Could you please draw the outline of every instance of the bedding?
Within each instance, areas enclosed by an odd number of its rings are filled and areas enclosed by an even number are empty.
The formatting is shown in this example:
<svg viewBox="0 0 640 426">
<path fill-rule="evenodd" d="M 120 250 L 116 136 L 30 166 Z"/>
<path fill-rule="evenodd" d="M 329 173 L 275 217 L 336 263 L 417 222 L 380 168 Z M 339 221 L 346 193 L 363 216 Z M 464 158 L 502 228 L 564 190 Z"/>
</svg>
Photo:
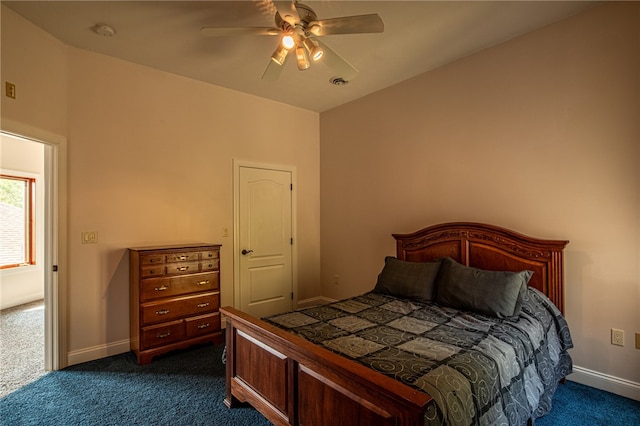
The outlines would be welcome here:
<svg viewBox="0 0 640 426">
<path fill-rule="evenodd" d="M 405 298 L 374 291 L 353 298 L 264 318 L 269 323 L 402 382 L 431 396 L 437 402 L 428 406 L 424 420 L 425 425 L 524 425 L 530 419 L 542 416 L 551 409 L 552 397 L 559 381 L 572 372 L 572 362 L 567 350 L 573 346 L 567 323 L 555 305 L 540 291 L 530 287 L 523 291 L 519 315 L 508 318 L 500 318 L 475 311 L 461 310 L 427 301 Z"/>
</svg>

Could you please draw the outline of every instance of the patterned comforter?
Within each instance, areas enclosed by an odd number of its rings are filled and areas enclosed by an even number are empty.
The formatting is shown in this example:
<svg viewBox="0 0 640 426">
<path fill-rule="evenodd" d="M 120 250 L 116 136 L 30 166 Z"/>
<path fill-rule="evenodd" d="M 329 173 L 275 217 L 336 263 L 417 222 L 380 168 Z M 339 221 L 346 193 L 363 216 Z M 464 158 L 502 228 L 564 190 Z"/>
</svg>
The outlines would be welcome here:
<svg viewBox="0 0 640 426">
<path fill-rule="evenodd" d="M 553 395 L 560 379 L 572 372 L 572 362 L 567 350 L 573 346 L 567 323 L 555 306 L 539 291 L 529 287 L 519 318 L 501 319 L 371 292 L 350 299 L 264 318 L 268 322 L 297 334 L 315 343 L 428 393 L 437 403 L 430 405 L 425 416 L 425 425 L 525 425 L 528 419 L 542 416 L 551 409 Z"/>
</svg>

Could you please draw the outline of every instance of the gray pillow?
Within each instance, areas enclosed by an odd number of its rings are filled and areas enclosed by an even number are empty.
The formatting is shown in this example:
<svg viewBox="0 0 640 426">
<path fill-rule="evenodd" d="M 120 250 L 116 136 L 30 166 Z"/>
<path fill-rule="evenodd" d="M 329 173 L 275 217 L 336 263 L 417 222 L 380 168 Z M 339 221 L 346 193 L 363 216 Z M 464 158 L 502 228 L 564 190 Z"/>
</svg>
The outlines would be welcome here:
<svg viewBox="0 0 640 426">
<path fill-rule="evenodd" d="M 375 292 L 426 302 L 434 300 L 435 281 L 439 271 L 441 262 L 439 260 L 432 262 L 413 262 L 403 261 L 389 256 L 385 258 L 385 264 L 378 278 L 374 291 Z"/>
<path fill-rule="evenodd" d="M 439 304 L 456 308 L 469 310 L 484 314 L 501 318 L 511 317 L 519 315 L 523 299 L 527 290 L 527 285 L 533 273 L 532 271 L 511 272 L 507 271 L 491 271 L 465 266 L 450 258 L 444 258 L 436 284 L 436 300 Z"/>
</svg>

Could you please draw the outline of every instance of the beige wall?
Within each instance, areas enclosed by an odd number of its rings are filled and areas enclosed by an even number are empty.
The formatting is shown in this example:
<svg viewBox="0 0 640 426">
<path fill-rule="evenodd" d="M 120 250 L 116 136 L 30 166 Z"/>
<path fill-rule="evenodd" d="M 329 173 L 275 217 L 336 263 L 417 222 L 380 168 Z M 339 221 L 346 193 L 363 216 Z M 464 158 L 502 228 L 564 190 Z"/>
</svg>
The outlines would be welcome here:
<svg viewBox="0 0 640 426">
<path fill-rule="evenodd" d="M 162 72 L 63 45 L 3 6 L 2 11 L 2 79 L 16 83 L 18 98 L 14 101 L 2 99 L 2 118 L 66 136 L 68 168 L 68 279 L 66 283 L 68 302 L 68 349 L 71 363 L 128 350 L 128 266 L 126 247 L 197 240 L 222 244 L 222 304 L 233 304 L 233 238 L 222 238 L 222 227 L 233 229 L 232 159 L 295 167 L 297 178 L 298 299 L 319 296 L 319 114 Z M 81 245 L 81 231 L 98 231 L 98 245 Z"/>
<path fill-rule="evenodd" d="M 640 84 L 640 3 L 606 4 L 565 21 L 515 39 L 338 108 L 321 114 L 321 187 L 322 295 L 338 299 L 371 290 L 386 256 L 396 253 L 392 233 L 410 232 L 444 221 L 475 221 L 501 225 L 536 237 L 571 240 L 566 250 L 566 313 L 574 339 L 573 360 L 578 367 L 628 380 L 629 389 L 640 399 L 640 350 L 634 349 L 634 333 L 640 330 Z M 610 346 L 610 328 L 625 330 L 625 347 Z"/>
</svg>

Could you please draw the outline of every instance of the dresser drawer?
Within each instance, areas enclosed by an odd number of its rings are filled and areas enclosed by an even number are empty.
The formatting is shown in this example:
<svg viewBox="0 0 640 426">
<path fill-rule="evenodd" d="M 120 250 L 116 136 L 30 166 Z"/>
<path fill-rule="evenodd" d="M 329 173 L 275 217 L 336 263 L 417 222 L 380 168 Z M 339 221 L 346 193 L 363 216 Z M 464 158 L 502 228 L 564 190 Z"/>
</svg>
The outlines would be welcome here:
<svg viewBox="0 0 640 426">
<path fill-rule="evenodd" d="M 165 297 L 171 297 L 184 294 L 207 291 L 214 291 L 219 289 L 219 272 L 210 272 L 212 273 L 193 274 L 189 275 L 163 278 L 153 278 L 141 280 L 141 300 L 144 301 Z"/>
<path fill-rule="evenodd" d="M 208 260 L 217 259 L 219 259 L 219 251 L 215 250 L 216 251 L 213 250 L 209 251 L 205 251 L 201 253 L 201 260 L 204 262 Z"/>
<path fill-rule="evenodd" d="M 186 296 L 169 299 L 164 299 L 154 302 L 149 302 L 142 304 L 141 309 L 142 323 L 146 325 L 161 322 L 169 321 L 177 318 L 213 312 L 217 311 L 219 307 L 219 293 L 205 293 L 192 296 Z"/>
<path fill-rule="evenodd" d="M 162 254 L 150 254 L 146 255 L 141 255 L 140 258 L 140 264 L 144 266 L 152 265 L 161 264 L 165 262 L 165 256 Z"/>
<path fill-rule="evenodd" d="M 187 338 L 195 337 L 201 335 L 210 333 L 220 331 L 221 327 L 220 313 L 217 312 L 212 314 L 203 315 L 186 319 L 186 332 Z"/>
<path fill-rule="evenodd" d="M 166 263 L 166 275 L 184 274 L 197 273 L 200 269 L 200 265 L 198 261 L 193 262 L 188 262 Z"/>
<path fill-rule="evenodd" d="M 184 320 L 179 320 L 170 322 L 142 328 L 141 339 L 141 344 L 143 349 L 147 349 L 152 347 L 159 346 L 180 340 L 185 338 Z"/>
<path fill-rule="evenodd" d="M 153 265 L 141 266 L 140 271 L 140 277 L 142 278 L 157 277 L 165 275 L 165 264 L 159 264 L 157 265 Z"/>
<path fill-rule="evenodd" d="M 200 260 L 201 252 L 197 251 L 192 251 L 188 252 L 178 252 L 167 254 L 166 259 L 166 263 L 183 262 L 196 262 Z"/>
<path fill-rule="evenodd" d="M 201 263 L 201 271 L 205 272 L 206 271 L 214 271 L 219 269 L 219 259 L 212 259 L 210 260 L 203 260 Z"/>
</svg>

